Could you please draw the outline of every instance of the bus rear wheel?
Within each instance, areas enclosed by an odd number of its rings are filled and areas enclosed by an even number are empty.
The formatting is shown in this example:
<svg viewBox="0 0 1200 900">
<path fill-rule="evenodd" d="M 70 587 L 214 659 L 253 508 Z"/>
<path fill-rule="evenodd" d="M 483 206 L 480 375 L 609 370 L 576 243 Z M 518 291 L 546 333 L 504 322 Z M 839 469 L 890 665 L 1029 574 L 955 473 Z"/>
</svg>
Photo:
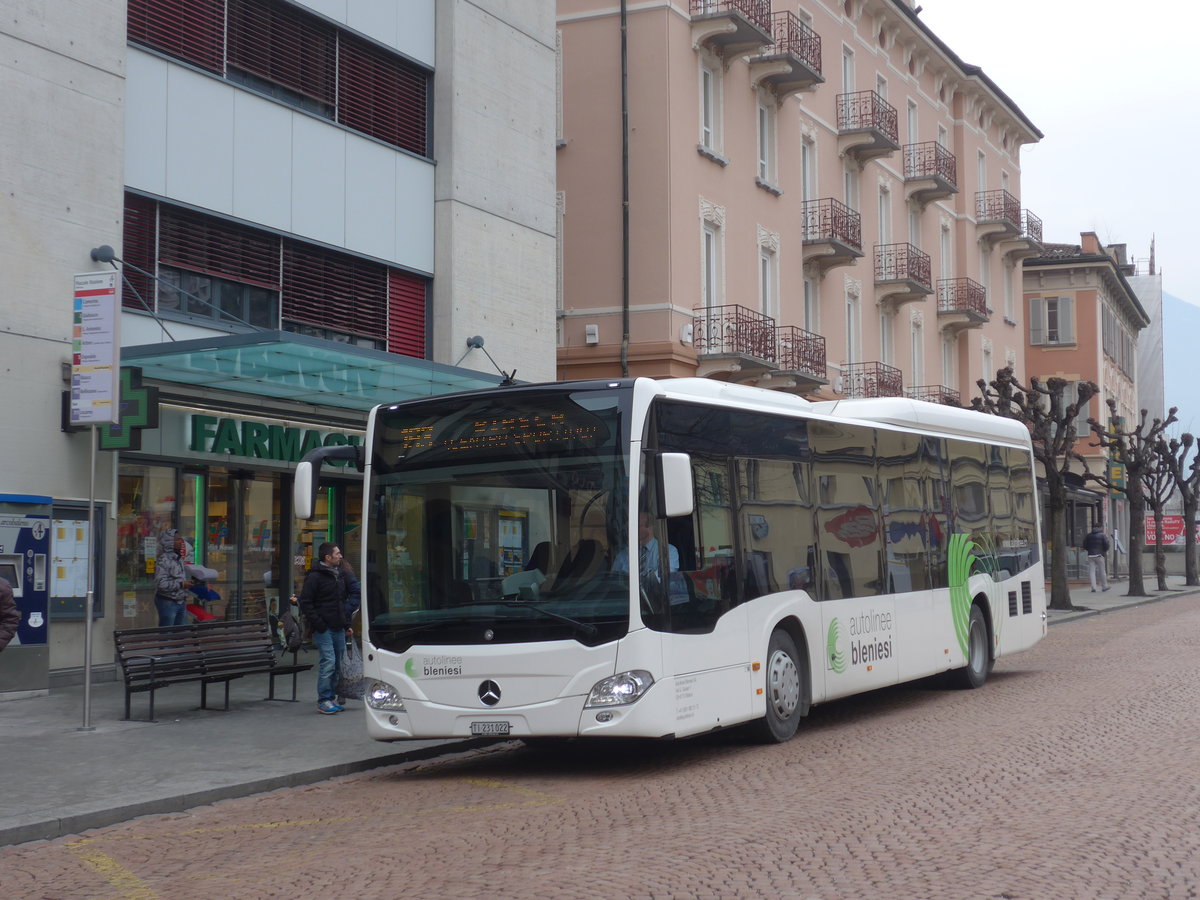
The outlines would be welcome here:
<svg viewBox="0 0 1200 900">
<path fill-rule="evenodd" d="M 771 636 L 768 647 L 765 677 L 766 711 L 764 717 L 755 724 L 757 738 L 768 743 L 782 743 L 792 738 L 797 731 L 802 712 L 804 675 L 799 664 L 799 655 L 792 635 L 782 629 L 776 629 Z"/>
<path fill-rule="evenodd" d="M 975 689 L 981 687 L 986 681 L 992 666 L 988 644 L 988 633 L 982 610 L 978 604 L 973 604 L 970 613 L 967 638 L 967 664 L 962 668 L 953 670 L 948 673 L 951 686 L 961 689 Z"/>
</svg>

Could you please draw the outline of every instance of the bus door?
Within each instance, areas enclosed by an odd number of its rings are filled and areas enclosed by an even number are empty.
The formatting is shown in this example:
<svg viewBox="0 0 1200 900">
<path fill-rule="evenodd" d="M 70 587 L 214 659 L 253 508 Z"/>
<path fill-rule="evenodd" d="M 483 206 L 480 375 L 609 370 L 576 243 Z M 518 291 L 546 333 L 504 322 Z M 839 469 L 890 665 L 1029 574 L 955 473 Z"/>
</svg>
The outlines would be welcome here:
<svg viewBox="0 0 1200 900">
<path fill-rule="evenodd" d="M 751 708 L 751 686 L 745 605 L 739 602 L 733 511 L 729 466 L 726 462 L 693 456 L 692 461 L 696 500 L 693 516 L 656 521 L 657 536 L 669 544 L 669 556 L 678 558 L 679 571 L 671 573 L 669 590 L 663 596 L 664 663 L 666 671 L 675 675 L 676 733 L 681 735 L 747 719 Z"/>
</svg>

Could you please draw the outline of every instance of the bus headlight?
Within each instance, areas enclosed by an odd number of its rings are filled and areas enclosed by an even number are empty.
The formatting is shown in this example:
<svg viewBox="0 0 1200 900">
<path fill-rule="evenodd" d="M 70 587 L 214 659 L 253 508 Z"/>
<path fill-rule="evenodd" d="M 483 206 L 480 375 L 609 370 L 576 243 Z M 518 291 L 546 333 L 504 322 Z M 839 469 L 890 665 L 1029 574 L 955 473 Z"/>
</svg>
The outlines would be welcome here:
<svg viewBox="0 0 1200 900">
<path fill-rule="evenodd" d="M 640 699 L 654 682 L 652 674 L 644 670 L 633 670 L 606 678 L 596 683 L 591 690 L 586 703 L 586 708 L 631 704 Z"/>
<path fill-rule="evenodd" d="M 371 708 L 383 710 L 406 711 L 403 701 L 397 691 L 389 684 L 380 681 L 376 681 L 371 683 L 364 696 L 366 704 Z"/>
</svg>

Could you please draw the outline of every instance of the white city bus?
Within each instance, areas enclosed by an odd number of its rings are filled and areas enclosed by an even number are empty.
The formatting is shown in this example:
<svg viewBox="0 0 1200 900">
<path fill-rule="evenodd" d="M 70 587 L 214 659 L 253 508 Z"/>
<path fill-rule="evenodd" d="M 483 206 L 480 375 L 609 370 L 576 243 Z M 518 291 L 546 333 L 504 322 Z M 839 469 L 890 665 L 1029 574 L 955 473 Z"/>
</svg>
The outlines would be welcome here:
<svg viewBox="0 0 1200 900">
<path fill-rule="evenodd" d="M 310 454 L 297 470 L 296 512 L 310 516 L 322 458 L 357 458 L 364 471 L 363 633 L 369 734 L 381 740 L 472 736 L 685 737 L 748 722 L 766 740 L 787 741 L 812 704 L 940 673 L 963 688 L 983 685 L 997 657 L 1030 647 L 1045 635 L 1045 604 L 1033 462 L 1027 430 L 1017 421 L 903 398 L 810 402 L 790 395 L 702 379 L 634 379 L 496 388 L 376 407 L 370 415 L 364 448 L 330 448 Z"/>
</svg>

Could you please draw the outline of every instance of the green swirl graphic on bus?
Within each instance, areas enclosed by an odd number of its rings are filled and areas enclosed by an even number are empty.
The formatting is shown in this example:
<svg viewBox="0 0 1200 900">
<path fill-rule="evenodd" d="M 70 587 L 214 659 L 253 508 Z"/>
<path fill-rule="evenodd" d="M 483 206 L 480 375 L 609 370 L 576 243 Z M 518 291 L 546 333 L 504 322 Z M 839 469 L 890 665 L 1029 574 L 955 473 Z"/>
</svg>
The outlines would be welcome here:
<svg viewBox="0 0 1200 900">
<path fill-rule="evenodd" d="M 843 674 L 846 669 L 846 660 L 845 651 L 840 646 L 840 634 L 838 618 L 834 617 L 830 622 L 827 633 L 826 652 L 829 668 L 837 674 Z"/>
<path fill-rule="evenodd" d="M 404 666 L 405 673 L 411 678 L 416 678 L 418 675 L 415 658 L 410 658 L 405 661 Z"/>
<path fill-rule="evenodd" d="M 968 633 L 970 614 L 972 603 L 968 582 L 975 559 L 974 549 L 976 545 L 965 533 L 951 534 L 948 549 L 948 573 L 951 616 L 957 640 L 965 659 L 968 653 Z"/>
</svg>

